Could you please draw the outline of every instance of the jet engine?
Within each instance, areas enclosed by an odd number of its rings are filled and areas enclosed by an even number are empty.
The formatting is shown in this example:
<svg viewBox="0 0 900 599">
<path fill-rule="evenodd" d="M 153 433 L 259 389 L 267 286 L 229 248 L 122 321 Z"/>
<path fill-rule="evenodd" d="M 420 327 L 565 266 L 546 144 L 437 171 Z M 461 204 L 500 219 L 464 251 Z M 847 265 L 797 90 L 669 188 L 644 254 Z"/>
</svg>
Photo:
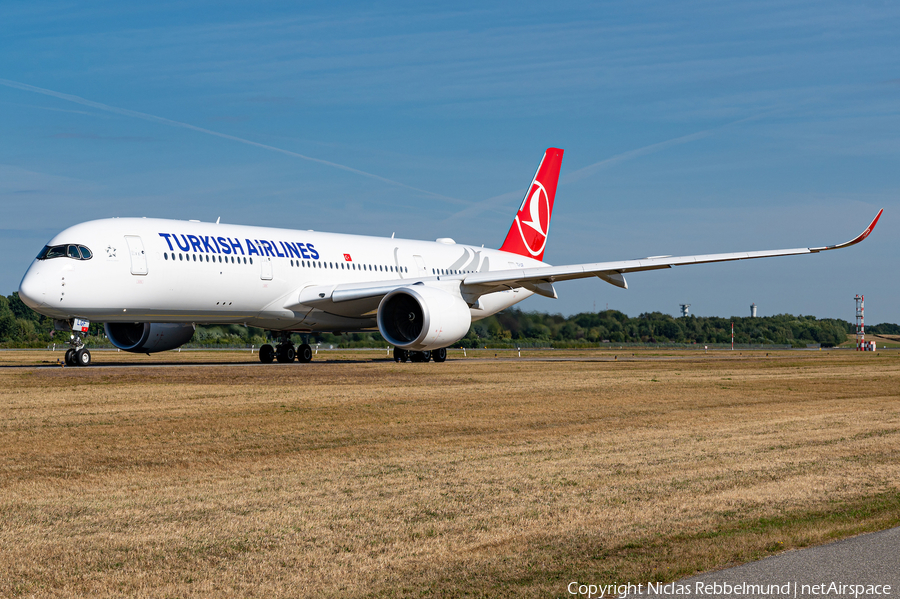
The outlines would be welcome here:
<svg viewBox="0 0 900 599">
<path fill-rule="evenodd" d="M 423 351 L 448 347 L 466 335 L 471 323 L 471 316 L 468 305 L 458 296 L 439 289 L 420 285 L 414 285 L 396 289 L 386 294 L 380 303 L 377 313 L 377 322 L 380 333 L 389 343 L 401 349 Z"/>
<path fill-rule="evenodd" d="M 179 347 L 191 339 L 194 332 L 194 326 L 190 324 L 168 323 L 131 323 L 113 322 L 104 324 L 106 334 L 112 344 L 121 350 L 138 353 L 149 353 L 165 351 Z"/>
</svg>

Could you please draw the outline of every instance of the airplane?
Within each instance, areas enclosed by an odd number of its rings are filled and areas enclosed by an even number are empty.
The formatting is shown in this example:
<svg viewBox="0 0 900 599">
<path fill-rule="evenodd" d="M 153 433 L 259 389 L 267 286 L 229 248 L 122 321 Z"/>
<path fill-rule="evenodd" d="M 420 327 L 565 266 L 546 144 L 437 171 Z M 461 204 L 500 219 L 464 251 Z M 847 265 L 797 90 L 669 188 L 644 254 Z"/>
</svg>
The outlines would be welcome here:
<svg viewBox="0 0 900 599">
<path fill-rule="evenodd" d="M 460 244 L 449 238 L 423 241 L 203 222 L 144 218 L 116 218 L 90 221 L 67 228 L 49 241 L 26 271 L 19 288 L 19 298 L 37 312 L 54 319 L 56 330 L 71 331 L 65 362 L 69 365 L 89 366 L 92 359 L 81 338 L 92 320 L 102 322 L 109 341 L 122 351 L 148 353 L 177 349 L 192 338 L 196 324 L 241 324 L 265 329 L 280 341 L 260 347 L 258 357 L 263 362 L 310 362 L 313 351 L 307 342 L 295 348 L 291 333 L 378 331 L 393 348 L 395 361 L 445 361 L 448 348 L 466 335 L 472 322 L 490 316 L 535 294 L 556 299 L 555 282 L 594 277 L 627 290 L 624 274 L 695 264 L 817 253 L 858 244 L 871 233 L 882 213 L 881 209 L 864 232 L 846 243 L 819 247 L 688 256 L 658 256 L 620 261 L 553 266 L 543 262 L 564 150 L 547 148 L 502 244 L 498 250 Z"/>
</svg>

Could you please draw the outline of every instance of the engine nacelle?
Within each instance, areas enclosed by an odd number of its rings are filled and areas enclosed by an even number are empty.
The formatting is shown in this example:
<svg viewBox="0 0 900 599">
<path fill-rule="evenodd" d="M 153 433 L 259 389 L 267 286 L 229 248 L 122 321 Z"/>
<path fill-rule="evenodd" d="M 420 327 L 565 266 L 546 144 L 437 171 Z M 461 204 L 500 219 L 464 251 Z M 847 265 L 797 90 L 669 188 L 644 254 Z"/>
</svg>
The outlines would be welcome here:
<svg viewBox="0 0 900 599">
<path fill-rule="evenodd" d="M 194 326 L 190 324 L 166 323 L 130 323 L 114 322 L 104 324 L 106 335 L 114 346 L 124 351 L 139 353 L 148 353 L 159 352 L 174 349 L 188 342 L 194 334 Z"/>
<path fill-rule="evenodd" d="M 468 305 L 460 297 L 439 289 L 420 285 L 397 288 L 385 295 L 379 306 L 377 314 L 377 322 L 380 333 L 391 344 L 402 349 L 424 351 L 448 347 L 466 335 L 471 323 L 471 315 Z"/>
</svg>

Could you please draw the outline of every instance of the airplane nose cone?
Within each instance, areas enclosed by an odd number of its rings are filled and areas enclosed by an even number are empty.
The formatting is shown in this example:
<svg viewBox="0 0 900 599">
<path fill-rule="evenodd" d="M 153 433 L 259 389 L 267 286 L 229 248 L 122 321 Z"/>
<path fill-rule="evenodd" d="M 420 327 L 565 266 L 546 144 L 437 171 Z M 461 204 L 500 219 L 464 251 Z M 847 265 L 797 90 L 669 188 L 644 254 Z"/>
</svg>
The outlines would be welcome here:
<svg viewBox="0 0 900 599">
<path fill-rule="evenodd" d="M 32 309 L 36 309 L 45 302 L 45 295 L 39 280 L 38 276 L 33 269 L 29 269 L 20 284 L 18 292 L 20 300 Z"/>
</svg>

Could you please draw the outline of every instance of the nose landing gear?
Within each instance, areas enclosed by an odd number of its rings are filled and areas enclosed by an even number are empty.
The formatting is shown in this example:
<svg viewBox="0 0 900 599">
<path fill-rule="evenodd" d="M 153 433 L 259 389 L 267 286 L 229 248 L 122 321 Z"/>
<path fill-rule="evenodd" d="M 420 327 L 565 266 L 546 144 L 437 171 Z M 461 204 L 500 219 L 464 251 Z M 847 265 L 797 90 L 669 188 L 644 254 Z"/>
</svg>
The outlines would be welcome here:
<svg viewBox="0 0 900 599">
<path fill-rule="evenodd" d="M 68 366 L 88 366 L 91 362 L 91 355 L 88 349 L 85 348 L 81 335 L 89 330 L 89 321 L 82 319 L 74 319 L 70 321 L 56 321 L 56 329 L 66 330 L 67 329 L 72 331 L 69 341 L 70 348 L 65 352 L 64 363 Z"/>
</svg>

